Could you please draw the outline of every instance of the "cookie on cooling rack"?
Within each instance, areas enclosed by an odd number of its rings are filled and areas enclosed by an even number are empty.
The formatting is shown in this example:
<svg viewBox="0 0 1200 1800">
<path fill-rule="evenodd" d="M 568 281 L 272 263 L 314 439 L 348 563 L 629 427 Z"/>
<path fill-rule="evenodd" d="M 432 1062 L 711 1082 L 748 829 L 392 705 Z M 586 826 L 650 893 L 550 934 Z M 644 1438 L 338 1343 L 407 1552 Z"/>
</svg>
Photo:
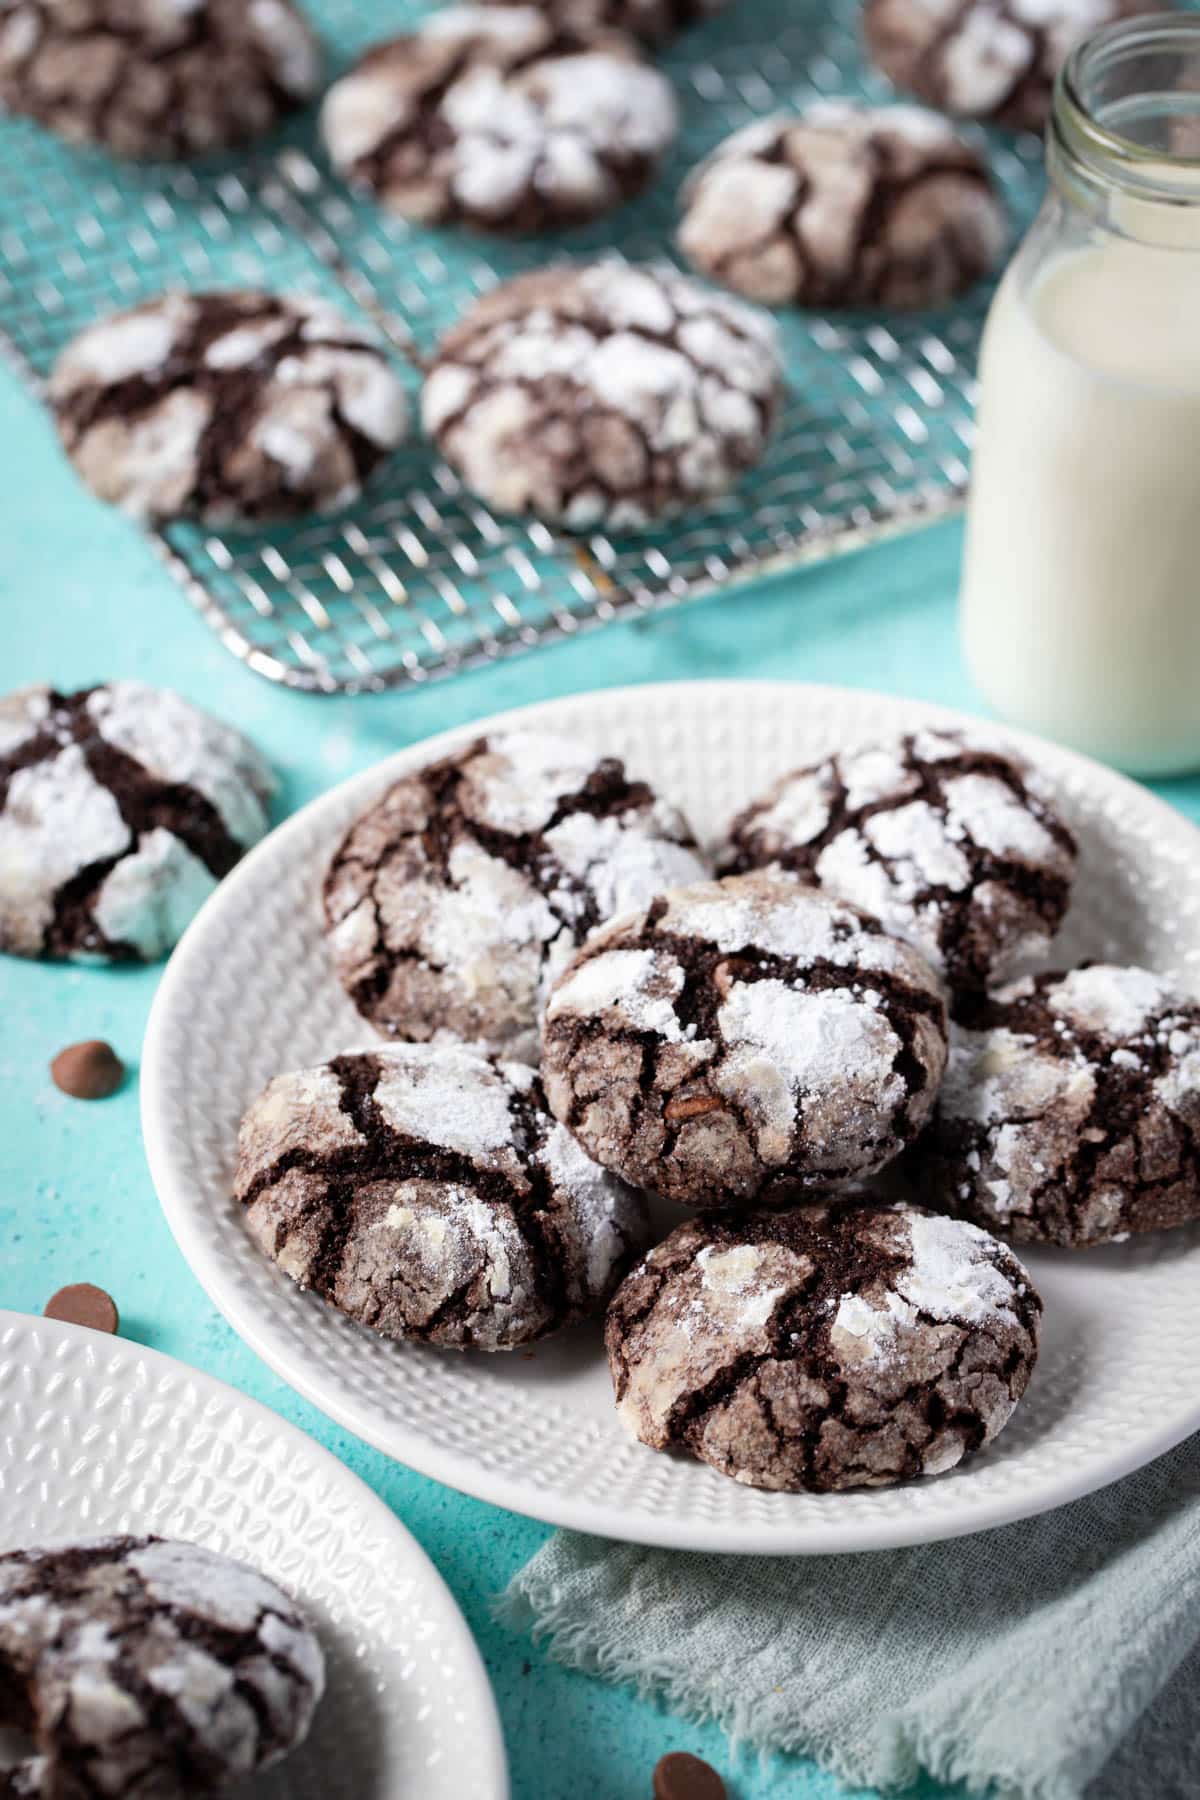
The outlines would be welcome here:
<svg viewBox="0 0 1200 1800">
<path fill-rule="evenodd" d="M 693 173 L 684 189 L 678 245 L 695 269 L 750 298 L 768 305 L 932 307 L 958 296 L 994 266 L 1007 237 L 1005 217 L 981 154 L 937 114 L 912 106 L 869 107 L 846 101 L 821 101 L 796 114 L 759 121 L 728 137 Z"/>
<path fill-rule="evenodd" d="M 1067 911 L 1076 856 L 1076 841 L 1057 813 L 1049 787 L 1031 767 L 995 747 L 955 732 L 926 729 L 833 756 L 785 776 L 734 820 L 720 866 L 729 873 L 764 867 L 787 870 L 870 911 L 892 932 L 913 942 L 957 990 L 978 990 L 1005 972 L 1020 955 L 1043 952 Z"/>
<path fill-rule="evenodd" d="M 921 956 L 860 912 L 782 874 L 762 872 L 675 890 L 592 934 L 551 991 L 545 1017 L 542 1071 L 550 1106 L 596 1160 L 632 1183 L 694 1207 L 783 1199 L 801 1188 L 835 1184 L 878 1171 L 911 1141 L 929 1116 L 946 1061 L 946 1023 L 939 982 Z"/>
<path fill-rule="evenodd" d="M 708 870 L 683 817 L 641 781 L 628 776 L 620 759 L 601 756 L 576 740 L 520 731 L 490 737 L 396 782 L 355 822 L 332 860 L 323 897 L 334 967 L 355 1005 L 380 1030 L 408 1040 L 457 1039 L 530 1060 L 537 1059 L 539 1014 L 547 985 L 592 927 L 617 912 L 645 904 L 666 887 L 704 877 Z"/>
<path fill-rule="evenodd" d="M 890 1484 L 951 1469 L 1002 1431 L 1024 1392 L 1036 1360 L 1041 1303 L 1023 1267 L 1005 1246 L 970 1224 L 917 1209 L 871 1203 L 701 1216 L 678 1227 L 627 1276 L 608 1309 L 606 1342 L 619 1414 L 632 1434 L 653 1448 L 684 1451 L 745 1485 L 793 1491 L 831 1491 Z"/>
<path fill-rule="evenodd" d="M 25 955 L 108 961 L 158 958 L 170 948 L 222 877 L 265 832 L 275 777 L 248 739 L 169 691 L 119 680 L 69 695 L 36 685 L 0 698 L 0 950 Z"/>
<path fill-rule="evenodd" d="M 1200 1217 L 1200 1005 L 1148 970 L 1093 964 L 1067 973 L 1046 973 L 1014 983 L 981 1000 L 952 1032 L 950 1064 L 932 1127 L 913 1157 L 913 1177 L 934 1202 L 976 1220 L 1014 1240 L 1086 1247 L 1142 1231 L 1174 1227 Z"/>
<path fill-rule="evenodd" d="M 35 118 L 69 141 L 100 143 L 117 155 L 132 158 L 183 158 L 228 147 L 261 134 L 316 93 L 322 62 L 315 36 L 292 0 L 43 0 L 0 0 L 0 107 Z"/>
<path fill-rule="evenodd" d="M 866 0 L 863 17 L 865 38 L 872 61 L 898 86 L 948 114 L 980 119 L 1022 130 L 1040 130 L 1049 115 L 1053 84 L 1059 68 L 1077 40 L 1111 21 L 1159 9 L 1158 0 L 964 0 Z"/>
<path fill-rule="evenodd" d="M 323 140 L 336 170 L 398 214 L 426 222 L 460 222 L 501 233 L 533 233 L 582 221 L 611 210 L 644 188 L 679 126 L 673 91 L 666 77 L 645 63 L 633 41 L 619 34 L 575 30 L 535 7 L 456 6 L 428 16 L 417 31 L 374 47 L 328 92 L 321 113 Z"/>
<path fill-rule="evenodd" d="M 196 1545 L 151 1537 L 122 1536 L 0 1554 L 0 1667 L 5 1675 L 0 1718 L 32 1738 L 34 1752 L 10 1772 L 3 1792 L 51 1800 L 115 1800 L 152 1795 L 174 1800 L 209 1794 L 277 1762 L 305 1739 L 324 1687 L 324 1661 L 319 1642 L 299 1608 L 271 1581 L 250 1567 Z"/>
<path fill-rule="evenodd" d="M 356 325 L 322 300 L 230 291 L 203 293 L 172 292 L 90 326 L 65 348 L 53 369 L 48 392 L 62 441 L 73 464 L 94 493 L 140 519 L 157 523 L 188 516 L 216 526 L 285 520 L 336 509 L 358 497 L 367 476 L 406 435 L 409 410 L 405 390 L 379 347 Z"/>
<path fill-rule="evenodd" d="M 781 396 L 782 370 L 773 323 L 765 316 L 667 269 L 605 263 L 532 272 L 510 281 L 481 298 L 440 342 L 422 393 L 424 427 L 467 487 L 500 513 L 529 515 L 573 529 L 638 529 L 711 500 L 727 490 L 763 457 Z"/>
<path fill-rule="evenodd" d="M 578 31 L 609 29 L 623 32 L 649 45 L 664 43 L 685 29 L 723 9 L 731 0 L 527 0 L 533 8 L 562 28 Z M 484 5 L 507 5 L 511 0 L 479 0 Z"/>
<path fill-rule="evenodd" d="M 244 1115 L 234 1188 L 255 1242 L 294 1280 L 380 1335 L 450 1348 L 500 1351 L 530 1342 L 601 1310 L 630 1261 L 649 1241 L 644 1199 L 599 1168 L 548 1112 L 535 1071 L 523 1064 L 491 1062 L 460 1046 L 405 1045 L 339 1057 L 324 1066 L 278 1076 Z"/>
</svg>

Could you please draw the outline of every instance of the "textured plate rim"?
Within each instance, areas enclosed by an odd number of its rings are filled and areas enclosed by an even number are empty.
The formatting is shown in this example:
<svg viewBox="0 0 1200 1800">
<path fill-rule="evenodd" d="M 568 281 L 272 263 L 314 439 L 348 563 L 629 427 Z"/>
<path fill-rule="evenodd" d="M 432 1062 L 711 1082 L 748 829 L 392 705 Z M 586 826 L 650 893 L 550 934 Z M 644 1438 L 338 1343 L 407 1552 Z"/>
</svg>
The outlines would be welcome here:
<svg viewBox="0 0 1200 1800">
<path fill-rule="evenodd" d="M 1156 821 L 1159 830 L 1200 860 L 1200 828 L 1142 785 L 1095 760 L 1027 732 L 936 703 L 840 685 L 766 680 L 648 682 L 587 689 L 482 717 L 414 742 L 329 789 L 280 824 L 226 878 L 186 931 L 164 971 L 149 1016 L 142 1052 L 141 1111 L 146 1155 L 160 1204 L 182 1254 L 207 1295 L 241 1338 L 271 1369 L 324 1414 L 387 1456 L 459 1492 L 554 1526 L 651 1547 L 735 1554 L 821 1555 L 892 1549 L 969 1535 L 1037 1516 L 1108 1486 L 1166 1453 L 1200 1428 L 1200 1394 L 1136 1440 L 1034 1489 L 964 1504 L 960 1512 L 927 1519 L 918 1513 L 881 1522 L 829 1521 L 763 1526 L 745 1522 L 687 1520 L 680 1531 L 671 1520 L 614 1512 L 602 1504 L 539 1488 L 480 1466 L 471 1456 L 433 1443 L 419 1431 L 379 1419 L 370 1408 L 279 1346 L 270 1323 L 242 1298 L 200 1233 L 186 1175 L 172 1154 L 161 1043 L 177 989 L 184 989 L 194 962 L 206 960 L 209 932 L 242 883 L 253 878 L 259 860 L 275 856 L 355 793 L 365 802 L 384 783 L 490 731 L 532 726 L 574 704 L 620 704 L 635 698 L 644 706 L 687 693 L 699 711 L 720 707 L 733 692 L 752 691 L 766 705 L 813 703 L 852 706 L 877 698 L 883 707 L 917 707 L 931 725 L 988 732 L 1038 762 L 1049 758 L 1115 793 Z"/>
<path fill-rule="evenodd" d="M 115 1340 L 134 1359 L 183 1375 L 213 1401 L 253 1414 L 301 1460 L 308 1460 L 321 1469 L 328 1483 L 338 1486 L 382 1540 L 390 1540 L 430 1599 L 430 1611 L 438 1614 L 439 1628 L 451 1642 L 463 1675 L 462 1700 L 475 1714 L 486 1785 L 479 1800 L 509 1800 L 510 1790 L 506 1749 L 497 1705 L 483 1658 L 458 1603 L 432 1559 L 394 1511 L 358 1476 L 329 1450 L 268 1407 L 206 1371 L 118 1334 Z M 0 1307 L 0 1335 L 11 1326 L 36 1329 L 50 1338 L 101 1351 L 114 1341 L 85 1327 Z"/>
</svg>

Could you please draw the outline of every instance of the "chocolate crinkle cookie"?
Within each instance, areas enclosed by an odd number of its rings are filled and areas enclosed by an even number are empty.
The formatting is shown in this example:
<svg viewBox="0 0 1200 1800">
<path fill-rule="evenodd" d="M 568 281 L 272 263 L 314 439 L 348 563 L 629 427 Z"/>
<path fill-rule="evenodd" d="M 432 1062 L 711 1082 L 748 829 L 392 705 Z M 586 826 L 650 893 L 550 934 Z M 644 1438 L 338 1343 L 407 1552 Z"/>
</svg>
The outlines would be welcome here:
<svg viewBox="0 0 1200 1800">
<path fill-rule="evenodd" d="M 732 135 L 693 173 L 684 190 L 684 214 L 678 233 L 679 249 L 700 272 L 756 301 L 769 305 L 918 308 L 940 305 L 965 291 L 995 264 L 1007 237 L 1005 217 L 981 155 L 937 115 L 913 106 L 874 108 L 843 101 L 824 101 L 797 114 L 760 121 Z"/>
<path fill-rule="evenodd" d="M 1002 1431 L 1026 1388 L 1037 1354 L 1041 1302 L 1019 1262 L 1006 1247 L 973 1225 L 910 1207 L 869 1203 L 701 1216 L 673 1230 L 627 1277 L 608 1308 L 606 1343 L 619 1414 L 633 1435 L 655 1449 L 681 1450 L 748 1486 L 794 1491 L 832 1491 L 886 1485 L 951 1469 Z"/>
<path fill-rule="evenodd" d="M 1066 913 L 1076 858 L 1075 839 L 1055 811 L 1051 790 L 1037 772 L 1000 749 L 951 731 L 923 730 L 840 754 L 786 776 L 734 820 L 721 868 L 737 872 L 763 866 L 784 869 L 868 909 L 890 931 L 913 942 L 956 990 L 980 990 L 1021 956 L 1043 951 Z"/>
<path fill-rule="evenodd" d="M 946 1208 L 973 1218 L 1015 1240 L 1085 1248 L 1141 1231 L 1173 1227 L 1200 1217 L 1200 1005 L 1148 970 L 1094 965 L 1021 980 L 978 1002 L 952 1033 L 950 1060 L 934 1123 L 913 1155 L 912 1170 L 922 1194 L 931 1191 Z"/>
<path fill-rule="evenodd" d="M 723 9 L 731 0 L 530 0 L 531 6 L 560 26 L 574 30 L 610 29 L 623 32 L 648 44 L 663 44 L 683 30 Z M 507 0 L 480 0 L 485 5 L 507 4 Z"/>
<path fill-rule="evenodd" d="M 261 134 L 317 91 L 322 62 L 314 34 L 291 0 L 0 0 L 0 107 L 34 118 L 73 143 L 97 142 L 119 156 L 134 158 L 182 158 L 228 147 Z"/>
<path fill-rule="evenodd" d="M 513 279 L 480 299 L 440 343 L 423 390 L 422 413 L 426 430 L 469 489 L 501 513 L 528 514 L 572 529 L 636 529 L 710 500 L 730 488 L 765 452 L 782 391 L 782 371 L 774 326 L 768 317 L 669 270 L 607 263 L 539 271 Z"/>
<path fill-rule="evenodd" d="M 683 817 L 614 758 L 599 756 L 583 743 L 539 732 L 496 734 L 396 782 L 354 824 L 333 859 L 325 884 L 325 916 L 335 968 L 354 1004 L 379 1030 L 409 1040 L 462 1040 L 534 1062 L 538 1053 L 540 1012 L 548 985 L 592 927 L 618 912 L 641 906 L 664 888 L 703 877 L 708 870 Z"/>
<path fill-rule="evenodd" d="M 1158 0 L 866 0 L 863 19 L 867 48 L 876 66 L 898 86 L 943 111 L 1025 130 L 1040 130 L 1049 116 L 1054 80 L 1070 49 L 1081 37 L 1119 18 L 1159 10 Z"/>
<path fill-rule="evenodd" d="M 32 1741 L 32 1751 L 9 1775 L 5 1793 L 37 1800 L 180 1800 L 207 1795 L 279 1761 L 305 1738 L 324 1687 L 324 1659 L 310 1624 L 286 1594 L 256 1570 L 196 1545 L 146 1536 L 98 1538 L 53 1549 L 19 1550 L 0 1556 L 0 1722 Z"/>
<path fill-rule="evenodd" d="M 801 1187 L 834 1184 L 877 1171 L 915 1137 L 929 1115 L 946 1060 L 946 1021 L 938 980 L 919 954 L 858 911 L 780 874 L 761 872 L 676 890 L 593 934 L 552 990 L 546 1013 L 542 1070 L 550 1106 L 598 1161 L 637 1185 L 697 1207 L 782 1199 Z"/>
<path fill-rule="evenodd" d="M 678 128 L 677 109 L 668 79 L 644 62 L 633 40 L 617 34 L 574 29 L 535 7 L 461 6 L 430 15 L 416 32 L 376 46 L 330 89 L 322 108 L 322 132 L 329 155 L 340 174 L 376 195 L 389 210 L 426 222 L 458 221 L 493 231 L 531 233 L 586 220 L 611 209 L 643 189 Z"/>
<path fill-rule="evenodd" d="M 328 1064 L 277 1077 L 245 1114 L 240 1131 L 235 1190 L 255 1242 L 291 1277 L 354 1320 L 390 1338 L 417 1340 L 444 1348 L 499 1351 L 530 1342 L 601 1310 L 624 1271 L 649 1240 L 645 1201 L 598 1167 L 548 1112 L 535 1072 L 524 1064 L 492 1062 L 462 1047 L 409 1045 L 338 1057 Z"/>
<path fill-rule="evenodd" d="M 92 961 L 153 960 L 170 949 L 219 880 L 267 830 L 274 775 L 247 738 L 170 692 L 127 680 L 68 694 L 37 685 L 0 698 L 0 951 Z"/>
<path fill-rule="evenodd" d="M 357 497 L 369 472 L 404 438 L 408 421 L 407 394 L 379 348 L 362 330 L 322 300 L 233 291 L 167 294 L 91 326 L 71 342 L 59 357 L 50 379 L 49 397 L 68 456 L 93 492 L 143 521 L 160 522 L 185 516 L 216 525 L 282 520 L 335 509 Z"/>
</svg>

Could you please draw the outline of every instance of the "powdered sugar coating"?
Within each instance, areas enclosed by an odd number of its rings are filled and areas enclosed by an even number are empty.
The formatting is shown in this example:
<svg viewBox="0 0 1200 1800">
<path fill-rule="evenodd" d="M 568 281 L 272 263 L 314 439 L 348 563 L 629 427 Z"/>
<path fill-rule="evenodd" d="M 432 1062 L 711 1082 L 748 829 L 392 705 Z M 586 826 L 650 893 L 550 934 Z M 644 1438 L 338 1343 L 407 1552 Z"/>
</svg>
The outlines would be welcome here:
<svg viewBox="0 0 1200 1800">
<path fill-rule="evenodd" d="M 630 1432 L 652 1447 L 681 1449 L 748 1485 L 787 1490 L 842 1490 L 943 1472 L 998 1435 L 1024 1392 L 1036 1357 L 1041 1304 L 1022 1267 L 1004 1246 L 974 1226 L 909 1208 L 868 1203 L 701 1217 L 678 1228 L 633 1270 L 610 1303 L 606 1339 L 619 1413 Z"/>
<path fill-rule="evenodd" d="M 329 156 L 340 173 L 373 193 L 392 211 L 428 222 L 462 220 L 491 229 L 527 232 L 591 217 L 612 207 L 641 188 L 678 129 L 674 92 L 663 75 L 643 63 L 630 41 L 610 34 L 564 29 L 535 7 L 453 6 L 430 16 L 415 33 L 376 47 L 329 90 L 322 111 L 322 131 Z"/>
<path fill-rule="evenodd" d="M 646 903 L 665 888 L 703 876 L 708 869 L 682 817 L 612 760 L 574 741 L 533 733 L 514 733 L 478 741 L 467 750 L 397 783 L 354 825 L 334 859 L 325 887 L 325 910 L 331 950 L 339 976 L 361 1011 L 384 1032 L 414 1040 L 461 1039 L 501 1053 L 537 1060 L 540 1011 L 548 984 L 589 930 L 613 913 Z"/>
<path fill-rule="evenodd" d="M 761 873 L 677 890 L 593 933 L 551 992 L 546 1014 L 542 1068 L 550 1105 L 597 1159 L 632 1182 L 691 1205 L 743 1203 L 872 1173 L 901 1151 L 928 1117 L 947 1054 L 944 1013 L 937 979 L 918 954 L 857 912 L 784 876 Z"/>
<path fill-rule="evenodd" d="M 723 868 L 782 867 L 860 905 L 917 947 L 956 989 L 978 990 L 1021 956 L 1043 951 L 1066 912 L 1077 847 L 1038 774 L 983 739 L 926 731 L 835 756 L 786 776 L 734 820 Z"/>
<path fill-rule="evenodd" d="M 0 1558 L 0 1660 L 15 1709 L 28 1714 L 35 1751 L 12 1773 L 13 1792 L 49 1800 L 153 1793 L 167 1800 L 208 1792 L 277 1762 L 304 1739 L 324 1687 L 324 1659 L 309 1623 L 284 1593 L 261 1573 L 200 1546 L 151 1538 L 106 1538 L 45 1550 L 14 1551 Z"/>
<path fill-rule="evenodd" d="M 536 1077 L 525 1065 L 492 1062 L 460 1046 L 406 1045 L 340 1057 L 327 1066 L 278 1076 L 249 1109 L 241 1124 L 235 1189 L 253 1239 L 291 1278 L 383 1336 L 417 1339 L 443 1347 L 500 1350 L 531 1341 L 598 1310 L 648 1235 L 644 1202 L 591 1161 L 548 1114 Z"/>
<path fill-rule="evenodd" d="M 782 373 L 773 326 L 763 315 L 706 290 L 669 269 L 597 264 L 540 271 L 511 280 L 481 299 L 441 342 L 423 390 L 422 413 L 426 429 L 469 488 L 502 513 L 529 513 L 574 529 L 639 527 L 720 494 L 763 455 L 781 391 Z"/>
<path fill-rule="evenodd" d="M 74 0 L 0 0 L 0 103 L 9 111 L 28 113 L 72 142 L 100 142 L 118 156 L 168 158 L 206 153 L 257 136 L 317 90 L 322 62 L 315 36 L 292 0 Z"/>
<path fill-rule="evenodd" d="M 405 390 L 379 349 L 358 326 L 318 301 L 233 291 L 166 295 L 92 325 L 66 346 L 52 372 L 49 393 L 65 448 L 85 481 L 102 498 L 147 521 L 192 515 L 213 524 L 292 517 L 337 508 L 357 496 L 368 472 L 406 436 L 409 410 Z"/>
<path fill-rule="evenodd" d="M 912 106 L 874 108 L 847 101 L 826 101 L 743 128 L 727 139 L 693 172 L 684 189 L 678 247 L 699 271 L 753 300 L 769 305 L 922 307 L 945 303 L 993 267 L 1007 236 L 1005 217 L 980 154 L 936 114 Z"/>
<path fill-rule="evenodd" d="M 537 11 L 560 27 L 577 32 L 610 29 L 619 31 L 652 45 L 661 44 L 686 27 L 722 9 L 729 0 L 529 0 Z M 481 0 L 481 4 L 506 5 L 506 0 Z"/>
<path fill-rule="evenodd" d="M 70 696 L 42 687 L 21 690 L 0 700 L 0 949 L 32 956 L 45 954 L 93 960 L 156 959 L 172 946 L 223 874 L 266 832 L 274 774 L 241 733 L 199 711 L 173 692 L 120 680 Z"/>
<path fill-rule="evenodd" d="M 1025 130 L 1039 129 L 1048 118 L 1054 78 L 1071 48 L 1081 38 L 1113 20 L 1155 10 L 1155 0 L 970 0 L 965 6 L 957 0 L 868 0 L 863 21 L 868 47 L 877 66 L 901 88 L 910 90 L 928 103 L 956 115 L 990 120 Z"/>
<path fill-rule="evenodd" d="M 1081 1247 L 1120 1238 L 1132 1231 L 1167 1228 L 1200 1216 L 1200 1007 L 1149 970 L 1097 965 L 1018 981 L 979 1002 L 952 1032 L 950 1059 L 933 1127 L 914 1153 L 914 1177 L 944 1205 L 1024 1241 L 1046 1241 Z"/>
</svg>

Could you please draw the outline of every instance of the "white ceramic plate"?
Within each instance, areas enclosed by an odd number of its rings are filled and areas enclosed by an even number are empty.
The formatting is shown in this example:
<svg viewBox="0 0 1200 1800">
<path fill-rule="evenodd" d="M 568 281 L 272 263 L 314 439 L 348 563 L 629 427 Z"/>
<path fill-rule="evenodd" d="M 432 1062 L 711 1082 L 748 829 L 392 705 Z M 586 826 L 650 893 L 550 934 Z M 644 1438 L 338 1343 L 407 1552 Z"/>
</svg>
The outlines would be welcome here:
<svg viewBox="0 0 1200 1800">
<path fill-rule="evenodd" d="M 265 1408 L 226 1386 L 161 1354 L 81 1328 L 0 1310 L 0 1551 L 113 1532 L 153 1532 L 200 1543 L 255 1564 L 295 1596 L 315 1622 L 327 1659 L 328 1686 L 306 1744 L 252 1786 L 256 1800 L 508 1800 L 509 1791 L 500 1725 L 483 1663 L 455 1602 L 428 1558 L 390 1510 L 330 1454 Z"/>
<path fill-rule="evenodd" d="M 328 857 L 351 820 L 390 780 L 484 731 L 516 721 L 567 732 L 623 757 L 687 809 L 699 834 L 715 838 L 734 809 L 790 765 L 897 728 L 970 722 L 939 709 L 865 693 L 780 684 L 715 683 L 604 691 L 537 706 L 427 741 L 337 788 L 277 830 L 225 881 L 186 935 L 164 976 L 148 1030 L 142 1072 L 145 1139 L 158 1194 L 183 1252 L 211 1297 L 246 1341 L 289 1382 L 346 1427 L 419 1471 L 493 1502 L 568 1527 L 669 1547 L 745 1552 L 821 1552 L 896 1546 L 979 1530 L 1047 1509 L 1120 1477 L 1200 1427 L 1200 1232 L 1174 1233 L 1076 1256 L 1043 1252 L 1028 1258 L 1047 1304 L 1043 1356 L 1025 1402 L 995 1447 L 948 1475 L 902 1487 L 833 1496 L 778 1495 L 744 1488 L 693 1462 L 652 1452 L 627 1438 L 615 1415 L 597 1327 L 583 1327 L 526 1355 L 466 1357 L 385 1342 L 300 1291 L 254 1248 L 228 1195 L 238 1118 L 271 1075 L 365 1043 L 372 1037 L 331 976 L 319 926 L 318 891 Z M 1083 845 L 1076 901 L 1057 954 L 1141 961 L 1200 987 L 1200 833 L 1143 790 L 1078 756 L 1013 736 L 1052 778 Z"/>
</svg>

